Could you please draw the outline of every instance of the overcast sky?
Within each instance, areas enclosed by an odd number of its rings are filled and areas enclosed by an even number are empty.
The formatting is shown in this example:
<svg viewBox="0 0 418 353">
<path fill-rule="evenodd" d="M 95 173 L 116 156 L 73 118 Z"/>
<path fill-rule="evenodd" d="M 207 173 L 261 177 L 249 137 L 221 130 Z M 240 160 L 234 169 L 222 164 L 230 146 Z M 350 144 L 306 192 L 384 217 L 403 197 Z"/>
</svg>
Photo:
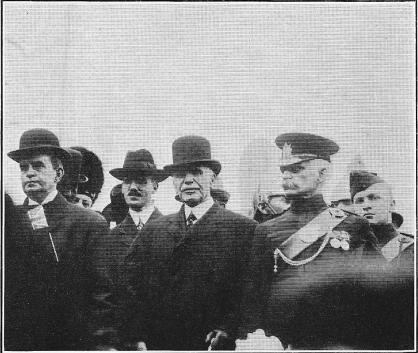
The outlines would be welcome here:
<svg viewBox="0 0 418 353">
<path fill-rule="evenodd" d="M 250 205 L 251 194 L 260 182 L 264 188 L 278 188 L 280 177 L 277 166 L 278 150 L 274 143 L 275 136 L 285 132 L 312 132 L 332 139 L 340 145 L 340 151 L 334 158 L 334 175 L 326 191 L 329 198 L 347 178 L 344 174 L 349 163 L 359 156 L 369 170 L 377 173 L 393 185 L 398 210 L 405 216 L 404 230 L 415 232 L 415 12 L 414 3 L 182 3 L 4 2 L 3 7 L 3 141 L 4 153 L 17 148 L 22 131 L 41 126 L 56 132 L 63 146 L 82 145 L 96 152 L 102 160 L 105 171 L 105 185 L 95 207 L 100 210 L 108 203 L 110 190 L 118 181 L 107 173 L 112 168 L 121 167 L 127 150 L 146 148 L 152 152 L 158 167 L 171 163 L 171 144 L 175 138 L 189 133 L 207 137 L 212 145 L 212 155 L 224 166 L 221 175 L 224 186 L 231 194 L 229 208 L 247 215 Z M 3 160 L 4 186 L 17 202 L 23 201 L 18 166 L 6 156 Z M 161 184 L 156 203 L 165 214 L 178 209 L 170 178 Z"/>
</svg>

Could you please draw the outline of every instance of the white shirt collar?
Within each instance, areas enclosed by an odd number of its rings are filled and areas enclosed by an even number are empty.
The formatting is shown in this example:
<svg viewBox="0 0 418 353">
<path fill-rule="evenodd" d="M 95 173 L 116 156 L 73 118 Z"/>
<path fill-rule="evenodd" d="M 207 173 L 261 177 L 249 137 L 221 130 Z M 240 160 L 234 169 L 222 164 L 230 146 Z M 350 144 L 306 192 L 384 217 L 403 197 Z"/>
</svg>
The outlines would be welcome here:
<svg viewBox="0 0 418 353">
<path fill-rule="evenodd" d="M 212 207 L 214 203 L 213 199 L 210 196 L 208 199 L 203 202 L 192 208 L 185 204 L 185 214 L 186 220 L 192 211 L 193 213 L 197 220 L 198 220 Z"/>
<path fill-rule="evenodd" d="M 42 205 L 43 205 L 50 202 L 54 200 L 58 193 L 58 192 L 56 189 L 49 194 L 47 196 L 43 201 L 41 204 Z M 40 205 L 37 202 L 29 198 L 28 199 L 28 204 L 29 206 L 36 205 Z"/>
<path fill-rule="evenodd" d="M 145 207 L 140 211 L 139 212 L 134 210 L 130 208 L 129 213 L 136 226 L 138 226 L 140 219 L 143 224 L 147 222 L 153 212 L 154 212 L 155 208 L 153 204 L 149 205 L 150 206 Z"/>
</svg>

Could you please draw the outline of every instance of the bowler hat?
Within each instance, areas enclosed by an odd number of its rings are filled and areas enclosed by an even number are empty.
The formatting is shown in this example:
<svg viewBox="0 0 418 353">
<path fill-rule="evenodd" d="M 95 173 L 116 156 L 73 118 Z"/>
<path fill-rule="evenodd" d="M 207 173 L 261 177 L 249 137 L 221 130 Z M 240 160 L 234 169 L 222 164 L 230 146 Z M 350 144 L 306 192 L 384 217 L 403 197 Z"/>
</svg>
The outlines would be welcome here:
<svg viewBox="0 0 418 353">
<path fill-rule="evenodd" d="M 314 159 L 323 159 L 330 162 L 330 156 L 338 152 L 339 146 L 333 141 L 324 137 L 308 133 L 286 133 L 278 136 L 275 140 L 277 146 L 282 150 L 282 154 L 280 164 L 282 166 L 290 165 Z"/>
<path fill-rule="evenodd" d="M 20 138 L 19 149 L 12 151 L 7 154 L 10 158 L 18 162 L 23 159 L 31 156 L 35 154 L 42 154 L 53 155 L 57 157 L 62 161 L 66 160 L 70 158 L 70 154 L 64 149 L 60 146 L 59 141 L 56 135 L 50 131 L 45 129 L 30 129 L 32 130 L 25 131 Z"/>
<path fill-rule="evenodd" d="M 122 181 L 125 177 L 129 176 L 133 177 L 138 176 L 151 176 L 155 178 L 159 182 L 164 180 L 169 176 L 165 171 L 157 169 L 153 159 L 152 155 L 147 149 L 141 149 L 136 151 L 128 151 L 125 158 L 122 168 L 118 168 L 110 170 L 110 174 L 116 178 Z"/>
<path fill-rule="evenodd" d="M 171 174 L 177 170 L 195 166 L 206 166 L 213 170 L 215 174 L 219 174 L 221 167 L 220 162 L 211 158 L 211 151 L 210 142 L 205 138 L 198 136 L 191 135 L 178 138 L 174 141 L 172 146 L 173 160 L 173 164 L 165 166 L 164 170 Z"/>
</svg>

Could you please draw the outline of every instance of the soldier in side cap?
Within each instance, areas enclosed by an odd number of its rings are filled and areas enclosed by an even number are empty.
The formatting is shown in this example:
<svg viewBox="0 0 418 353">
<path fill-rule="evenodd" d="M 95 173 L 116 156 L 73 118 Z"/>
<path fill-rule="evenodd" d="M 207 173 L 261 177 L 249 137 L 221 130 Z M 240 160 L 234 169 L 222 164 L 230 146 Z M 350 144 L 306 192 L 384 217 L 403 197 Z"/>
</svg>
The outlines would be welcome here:
<svg viewBox="0 0 418 353">
<path fill-rule="evenodd" d="M 281 162 L 280 167 L 283 179 L 282 186 L 287 197 L 291 202 L 290 209 L 280 216 L 257 226 L 254 238 L 252 251 L 245 283 L 244 301 L 242 307 L 243 337 L 247 333 L 259 329 L 265 330 L 266 334 L 278 337 L 286 347 L 287 343 L 285 332 L 299 329 L 282 319 L 301 292 L 308 292 L 317 286 L 321 286 L 328 276 L 321 276 L 330 270 L 338 276 L 339 272 L 356 264 L 361 259 L 364 248 L 373 249 L 376 240 L 367 222 L 359 217 L 348 214 L 341 210 L 328 207 L 323 198 L 322 189 L 328 177 L 331 155 L 335 154 L 339 148 L 335 142 L 317 135 L 302 133 L 291 133 L 278 136 L 275 141 L 281 152 Z"/>
<path fill-rule="evenodd" d="M 405 269 L 413 277 L 414 251 L 414 239 L 412 235 L 402 233 L 397 230 L 402 223 L 403 219 L 401 215 L 395 212 L 395 202 L 390 185 L 381 178 L 377 174 L 361 170 L 357 170 L 350 173 L 350 187 L 351 195 L 355 212 L 369 222 L 373 231 L 377 238 L 379 251 L 383 256 L 388 264 L 392 266 Z"/>
<path fill-rule="evenodd" d="M 135 294 L 137 307 L 131 308 L 131 314 L 123 331 L 126 335 L 128 340 L 145 343 L 148 349 L 169 350 L 186 350 L 233 349 L 237 324 L 237 316 L 241 294 L 241 282 L 243 270 L 247 260 L 252 236 L 256 222 L 228 210 L 216 203 L 211 196 L 211 189 L 217 176 L 221 170 L 221 163 L 212 159 L 209 140 L 199 136 L 183 136 L 173 142 L 173 164 L 163 167 L 172 177 L 176 193 L 182 205 L 177 213 L 161 217 L 145 226 L 141 237 L 135 241 L 128 258 L 131 264 L 130 283 Z"/>
<path fill-rule="evenodd" d="M 30 329 L 20 333 L 25 336 L 25 340 L 15 341 L 15 346 L 5 346 L 9 350 L 86 350 L 96 348 L 101 342 L 97 341 L 110 311 L 104 298 L 111 287 L 103 270 L 106 259 L 106 238 L 108 234 L 107 222 L 97 213 L 77 206 L 68 202 L 57 190 L 57 186 L 64 174 L 63 166 L 70 157 L 67 151 L 60 146 L 57 136 L 47 129 L 33 129 L 24 132 L 20 140 L 19 149 L 9 152 L 8 156 L 19 164 L 23 191 L 28 196 L 23 205 L 16 207 L 21 219 L 28 218 L 33 235 L 21 238 L 22 242 L 16 249 L 16 256 L 24 262 L 27 273 L 21 273 L 28 278 L 24 292 L 26 297 L 27 319 L 32 324 Z"/>
</svg>

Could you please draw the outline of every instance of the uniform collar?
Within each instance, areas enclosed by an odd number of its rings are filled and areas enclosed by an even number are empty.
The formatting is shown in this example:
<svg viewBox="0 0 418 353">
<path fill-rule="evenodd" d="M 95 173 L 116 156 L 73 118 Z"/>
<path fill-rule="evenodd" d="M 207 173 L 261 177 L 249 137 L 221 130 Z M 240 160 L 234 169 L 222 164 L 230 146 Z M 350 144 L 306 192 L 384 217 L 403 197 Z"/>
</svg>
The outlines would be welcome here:
<svg viewBox="0 0 418 353">
<path fill-rule="evenodd" d="M 49 194 L 47 196 L 43 201 L 41 204 L 42 205 L 44 205 L 54 200 L 56 197 L 58 193 L 58 192 L 56 189 Z M 31 206 L 35 206 L 40 205 L 35 201 L 33 200 L 28 197 L 28 205 Z"/>
<path fill-rule="evenodd" d="M 392 239 L 398 235 L 398 233 L 393 224 L 389 223 L 390 224 L 370 224 L 371 228 L 375 234 L 377 238 L 380 245 L 384 245 L 390 241 Z"/>
<path fill-rule="evenodd" d="M 295 199 L 291 201 L 291 205 L 290 210 L 291 210 L 297 213 L 314 212 L 319 211 L 326 208 L 327 206 L 323 198 L 323 194 L 316 194 L 311 197 L 307 198 L 305 198 Z"/>
<path fill-rule="evenodd" d="M 208 199 L 192 208 L 185 204 L 185 214 L 186 220 L 192 211 L 193 213 L 197 220 L 198 220 L 212 207 L 214 203 L 213 199 L 210 196 Z"/>
<path fill-rule="evenodd" d="M 129 208 L 129 214 L 137 227 L 140 221 L 144 224 L 147 222 L 153 212 L 154 212 L 155 208 L 153 204 L 152 204 L 145 207 L 140 211 L 139 212 Z"/>
</svg>

